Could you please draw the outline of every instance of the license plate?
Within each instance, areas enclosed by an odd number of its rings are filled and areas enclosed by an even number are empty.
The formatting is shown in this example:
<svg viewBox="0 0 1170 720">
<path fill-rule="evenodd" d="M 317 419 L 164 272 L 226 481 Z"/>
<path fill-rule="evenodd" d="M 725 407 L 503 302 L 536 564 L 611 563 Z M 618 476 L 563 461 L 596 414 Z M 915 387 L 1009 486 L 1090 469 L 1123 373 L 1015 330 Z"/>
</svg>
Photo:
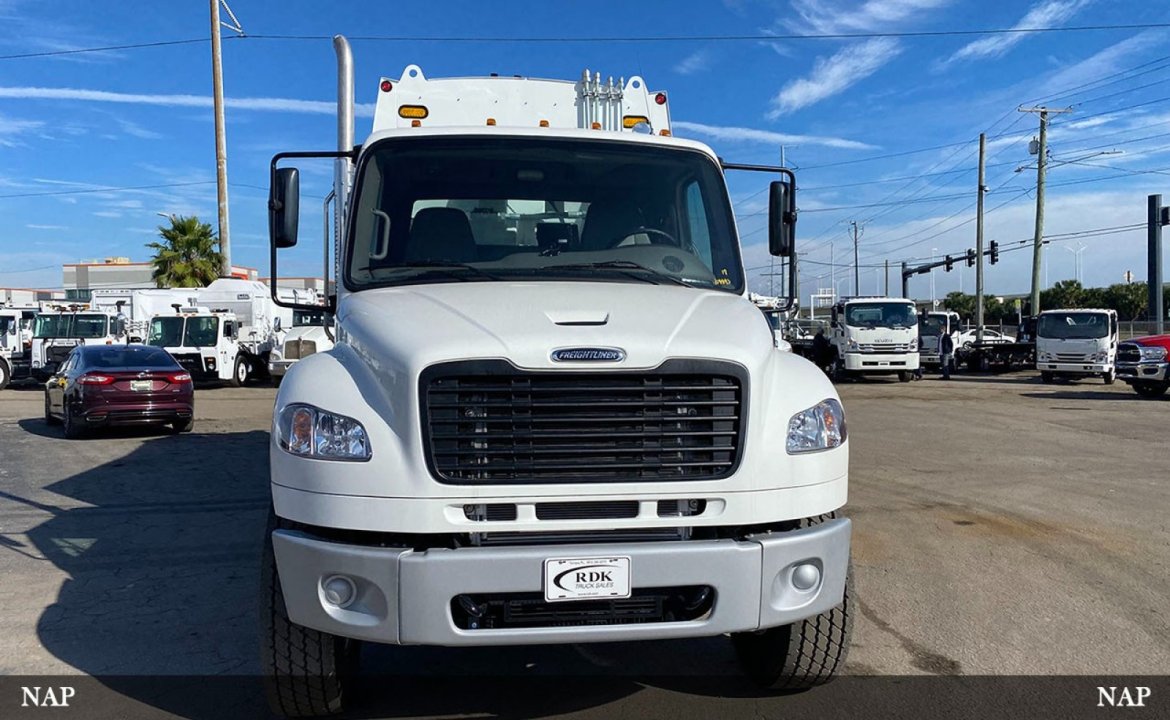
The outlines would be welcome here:
<svg viewBox="0 0 1170 720">
<path fill-rule="evenodd" d="M 598 557 L 592 558 L 568 558 L 548 559 L 544 560 L 544 598 L 549 602 L 594 599 L 625 598 L 630 596 L 630 568 L 631 562 L 629 557 Z"/>
<path fill-rule="evenodd" d="M 132 380 L 130 383 L 130 390 L 138 392 L 152 390 L 153 383 L 149 380 Z"/>
</svg>

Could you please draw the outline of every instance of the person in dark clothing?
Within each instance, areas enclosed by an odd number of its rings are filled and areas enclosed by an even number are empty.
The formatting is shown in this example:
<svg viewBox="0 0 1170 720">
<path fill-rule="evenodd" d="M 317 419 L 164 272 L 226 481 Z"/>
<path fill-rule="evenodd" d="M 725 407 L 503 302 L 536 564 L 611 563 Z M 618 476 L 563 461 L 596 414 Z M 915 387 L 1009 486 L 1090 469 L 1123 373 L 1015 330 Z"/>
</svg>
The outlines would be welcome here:
<svg viewBox="0 0 1170 720">
<path fill-rule="evenodd" d="M 814 363 L 823 370 L 828 366 L 831 347 L 829 342 L 825 336 L 822 328 L 818 330 L 812 341 L 812 354 Z"/>
<path fill-rule="evenodd" d="M 939 338 L 939 348 L 942 379 L 950 379 L 950 371 L 954 349 L 954 344 L 952 336 L 946 333 L 942 333 Z"/>
</svg>

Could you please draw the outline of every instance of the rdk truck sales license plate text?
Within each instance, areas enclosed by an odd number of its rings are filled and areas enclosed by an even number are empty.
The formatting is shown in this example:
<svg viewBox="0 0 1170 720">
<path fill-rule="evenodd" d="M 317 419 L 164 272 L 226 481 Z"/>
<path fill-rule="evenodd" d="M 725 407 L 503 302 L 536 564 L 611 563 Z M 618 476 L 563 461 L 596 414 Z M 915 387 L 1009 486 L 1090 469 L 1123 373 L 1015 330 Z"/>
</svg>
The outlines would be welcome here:
<svg viewBox="0 0 1170 720">
<path fill-rule="evenodd" d="M 549 602 L 591 599 L 625 598 L 630 596 L 630 557 L 608 557 L 604 558 L 579 558 L 545 559 L 544 564 L 544 598 Z"/>
</svg>

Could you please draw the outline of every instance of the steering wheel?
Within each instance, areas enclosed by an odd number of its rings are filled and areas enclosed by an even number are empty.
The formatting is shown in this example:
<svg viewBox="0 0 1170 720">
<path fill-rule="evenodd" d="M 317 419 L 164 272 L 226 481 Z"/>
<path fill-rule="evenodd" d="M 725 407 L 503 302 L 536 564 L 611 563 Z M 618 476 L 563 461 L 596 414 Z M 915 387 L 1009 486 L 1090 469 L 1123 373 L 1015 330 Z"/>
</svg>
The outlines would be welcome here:
<svg viewBox="0 0 1170 720">
<path fill-rule="evenodd" d="M 685 246 L 676 238 L 669 233 L 659 229 L 642 226 L 624 234 L 618 238 L 607 247 L 612 248 L 620 247 L 625 239 L 633 235 L 640 234 L 645 234 L 649 236 L 650 244 L 655 245 L 666 245 L 678 248 L 690 253 L 695 256 L 699 256 L 697 250 L 689 240 Z"/>
</svg>

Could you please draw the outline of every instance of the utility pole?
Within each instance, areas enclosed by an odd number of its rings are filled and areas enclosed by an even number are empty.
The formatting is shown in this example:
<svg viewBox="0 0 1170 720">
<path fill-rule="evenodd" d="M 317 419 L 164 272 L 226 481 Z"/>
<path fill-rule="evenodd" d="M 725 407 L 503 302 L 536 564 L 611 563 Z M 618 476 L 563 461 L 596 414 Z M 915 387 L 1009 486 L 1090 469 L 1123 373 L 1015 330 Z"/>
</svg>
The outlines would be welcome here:
<svg viewBox="0 0 1170 720">
<path fill-rule="evenodd" d="M 1162 226 L 1170 224 L 1170 208 L 1161 206 L 1161 194 L 1153 194 L 1148 196 L 1148 312 L 1155 325 L 1154 334 L 1164 334 L 1164 315 L 1162 265 Z"/>
<path fill-rule="evenodd" d="M 853 232 L 854 262 L 854 295 L 860 295 L 859 278 L 858 247 L 858 240 L 859 236 L 858 225 L 856 221 L 851 221 Z"/>
<path fill-rule="evenodd" d="M 218 232 L 222 261 L 220 277 L 230 277 L 232 273 L 227 176 L 227 166 L 226 135 L 223 92 L 221 52 L 221 30 L 220 7 L 221 2 L 234 24 L 226 26 L 243 35 L 242 27 L 225 0 L 210 0 L 213 88 L 218 208 Z"/>
<path fill-rule="evenodd" d="M 1022 112 L 1036 112 L 1040 116 L 1038 142 L 1035 146 L 1037 157 L 1037 185 L 1032 277 L 1031 288 L 1031 315 L 1037 315 L 1040 311 L 1040 269 L 1042 261 L 1042 246 L 1044 215 L 1045 180 L 1047 163 L 1047 127 L 1049 114 L 1071 112 L 1071 108 L 1053 110 L 1046 107 L 1035 107 L 1031 108 L 1018 108 Z"/>
<path fill-rule="evenodd" d="M 983 294 L 984 290 L 983 264 L 984 240 L 984 196 L 986 191 L 985 180 L 985 160 L 986 138 L 985 133 L 981 133 L 979 140 L 979 151 L 977 189 L 976 248 L 976 287 L 975 291 L 976 301 L 975 315 L 976 333 L 976 342 L 983 342 L 984 306 Z"/>
<path fill-rule="evenodd" d="M 885 276 L 884 295 L 889 298 L 889 262 L 888 257 L 885 261 Z"/>
</svg>

